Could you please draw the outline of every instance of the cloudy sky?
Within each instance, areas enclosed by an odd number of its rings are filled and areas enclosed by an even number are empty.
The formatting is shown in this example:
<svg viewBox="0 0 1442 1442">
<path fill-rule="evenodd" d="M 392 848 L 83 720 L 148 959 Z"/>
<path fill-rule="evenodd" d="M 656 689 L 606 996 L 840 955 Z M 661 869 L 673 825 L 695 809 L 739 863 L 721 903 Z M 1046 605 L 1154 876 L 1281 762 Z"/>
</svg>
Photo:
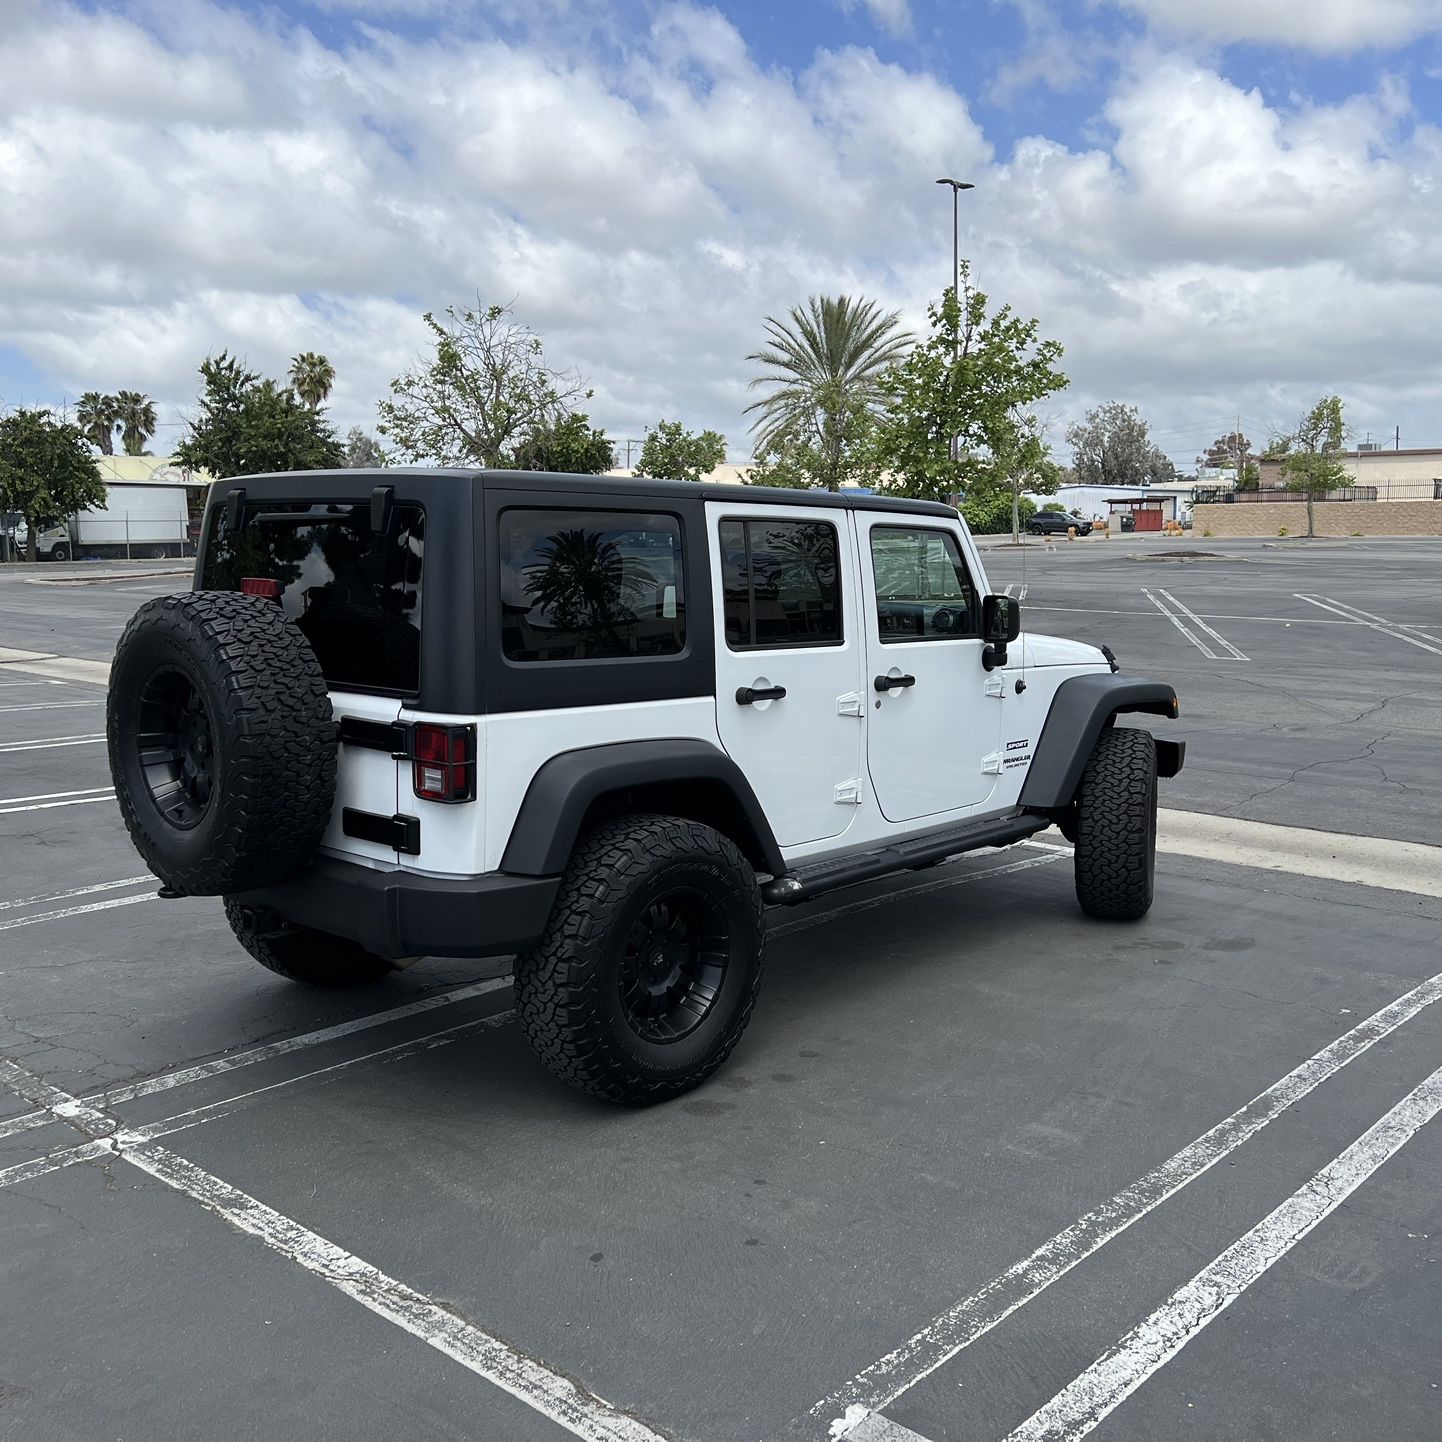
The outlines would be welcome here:
<svg viewBox="0 0 1442 1442">
<path fill-rule="evenodd" d="M 1065 346 L 1072 389 L 1055 405 L 1054 441 L 1086 406 L 1114 398 L 1140 406 L 1163 448 L 1182 466 L 1236 418 L 1259 441 L 1324 391 L 1340 391 L 1360 439 L 1401 434 L 1403 446 L 1442 443 L 1442 0 L 727 0 L 711 5 L 665 0 L 5 0 L 0 43 L 0 404 L 62 404 L 87 389 L 140 388 L 158 401 L 164 446 L 194 403 L 198 360 L 225 347 L 276 375 L 298 349 L 325 351 L 339 371 L 331 412 L 339 427 L 374 424 L 374 402 L 422 345 L 419 312 L 469 300 L 512 302 L 558 364 L 578 367 L 593 384 L 592 418 L 623 439 L 664 417 L 723 431 L 735 460 L 749 453 L 744 404 L 763 319 L 820 292 L 871 295 L 919 329 L 950 268 L 951 202 L 934 177 L 964 177 L 961 244 L 983 290 L 1033 316 Z"/>
</svg>

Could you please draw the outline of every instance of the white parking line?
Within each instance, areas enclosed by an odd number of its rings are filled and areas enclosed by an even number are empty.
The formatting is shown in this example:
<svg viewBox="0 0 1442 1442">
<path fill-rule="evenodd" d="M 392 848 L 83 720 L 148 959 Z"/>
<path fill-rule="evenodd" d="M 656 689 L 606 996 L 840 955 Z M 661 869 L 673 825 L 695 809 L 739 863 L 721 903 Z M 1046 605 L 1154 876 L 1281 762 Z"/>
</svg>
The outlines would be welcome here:
<svg viewBox="0 0 1442 1442">
<path fill-rule="evenodd" d="M 154 885 L 156 879 L 148 874 L 140 876 L 104 882 L 70 889 L 51 894 L 38 895 L 0 902 L 0 911 L 50 903 L 99 892 L 126 888 L 143 884 Z"/>
<path fill-rule="evenodd" d="M 1020 587 L 1016 598 L 1020 601 L 1026 600 L 1028 593 L 1028 583 L 1023 583 Z"/>
<path fill-rule="evenodd" d="M 1162 1305 L 1008 1436 L 1007 1442 L 1072 1442 L 1086 1435 L 1175 1355 L 1338 1207 L 1442 1110 L 1442 1068 L 1438 1069 L 1269 1215 L 1171 1295 Z"/>
<path fill-rule="evenodd" d="M 108 1107 L 197 1082 L 323 1044 L 413 1016 L 444 1008 L 510 986 L 509 976 L 469 984 L 374 1013 L 171 1072 L 104 1089 L 84 1099 L 103 1103 Z M 49 1117 L 43 1112 L 37 1112 L 0 1122 L 0 1138 L 47 1123 Z"/>
<path fill-rule="evenodd" d="M 136 895 L 89 903 L 0 921 L 0 931 L 4 931 L 96 912 L 111 910 L 157 899 L 157 893 L 153 890 Z M 12 808 L 19 810 L 44 809 L 43 808 Z M 106 798 L 100 797 L 92 800 L 102 800 Z"/>
<path fill-rule="evenodd" d="M 1213 660 L 1218 659 L 1215 653 L 1183 624 L 1180 618 L 1171 612 L 1163 601 L 1156 596 L 1147 588 L 1142 587 L 1142 594 L 1171 622 L 1173 626 L 1207 658 Z"/>
<path fill-rule="evenodd" d="M 9 1061 L 0 1060 L 0 1078 L 27 1100 L 96 1141 L 108 1144 L 115 1156 L 194 1201 L 309 1272 L 587 1442 L 664 1442 L 660 1435 L 569 1378 L 515 1348 L 501 1338 L 463 1320 L 456 1312 L 390 1277 L 368 1263 L 183 1158 L 124 1129 L 110 1115 L 36 1079 Z"/>
<path fill-rule="evenodd" d="M 1415 628 L 1405 627 L 1363 611 L 1356 607 L 1328 598 L 1305 593 L 1294 593 L 1296 598 L 1367 627 L 1381 634 L 1400 640 L 1436 655 L 1442 656 L 1442 646 L 1423 634 L 1410 634 Z"/>
<path fill-rule="evenodd" d="M 14 713 L 76 708 L 104 704 L 105 697 L 95 697 L 90 699 L 78 701 L 35 703 L 26 705 L 8 705 L 0 706 L 0 713 Z"/>
<path fill-rule="evenodd" d="M 108 802 L 115 793 L 115 786 L 93 786 L 86 792 L 53 792 L 54 800 L 46 800 L 38 796 L 17 796 L 0 799 L 0 816 L 8 816 L 24 810 L 52 810 L 59 806 L 86 806 L 93 802 Z"/>
<path fill-rule="evenodd" d="M 906 1341 L 811 1408 L 807 1418 L 822 1421 L 841 1417 L 849 1406 L 879 1411 L 939 1368 L 1242 1145 L 1333 1075 L 1442 997 L 1441 972 L 1384 1007 L 1314 1055 L 1161 1164 L 1063 1230 L 980 1289 L 947 1309 Z"/>
<path fill-rule="evenodd" d="M 102 743 L 107 739 L 104 733 L 89 734 L 0 743 L 0 753 L 21 752 L 35 750 L 43 750 Z"/>
<path fill-rule="evenodd" d="M 1158 588 L 1159 592 L 1176 610 L 1213 639 L 1232 659 L 1247 662 L 1249 658 L 1166 589 Z"/>
<path fill-rule="evenodd" d="M 37 678 L 23 681 L 11 680 L 0 681 L 0 690 L 9 689 L 31 688 L 42 686 L 58 686 L 63 687 L 71 684 L 65 681 Z"/>
</svg>

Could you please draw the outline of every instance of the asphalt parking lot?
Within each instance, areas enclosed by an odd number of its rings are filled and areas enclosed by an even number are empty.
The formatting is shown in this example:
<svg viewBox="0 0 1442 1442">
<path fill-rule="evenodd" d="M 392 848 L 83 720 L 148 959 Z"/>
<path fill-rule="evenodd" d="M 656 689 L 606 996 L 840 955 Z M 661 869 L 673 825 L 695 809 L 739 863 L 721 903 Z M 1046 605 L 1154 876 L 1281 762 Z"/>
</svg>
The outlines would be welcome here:
<svg viewBox="0 0 1442 1442">
<path fill-rule="evenodd" d="M 373 987 L 337 995 L 292 988 L 241 953 L 214 901 L 159 901 L 118 821 L 101 744 L 104 661 L 132 608 L 183 580 L 134 568 L 96 585 L 35 584 L 35 571 L 0 572 L 0 1438 L 337 1437 L 917 1442 L 1012 1438 L 1436 1438 L 1442 1431 L 1442 1132 L 1442 873 L 1431 869 L 1442 784 L 1442 541 L 1160 542 L 1147 538 L 987 550 L 991 584 L 1021 597 L 1027 627 L 1111 645 L 1124 664 L 1176 683 L 1188 767 L 1165 787 L 1157 905 L 1138 926 L 1108 926 L 1080 916 L 1059 836 L 840 894 L 774 917 L 761 1005 L 729 1066 L 688 1098 L 639 1113 L 593 1104 L 549 1078 L 512 1024 L 506 965 L 426 962 Z M 1195 815 L 1233 818 L 1250 847 L 1195 842 Z M 1273 825 L 1325 834 L 1296 848 Z"/>
</svg>

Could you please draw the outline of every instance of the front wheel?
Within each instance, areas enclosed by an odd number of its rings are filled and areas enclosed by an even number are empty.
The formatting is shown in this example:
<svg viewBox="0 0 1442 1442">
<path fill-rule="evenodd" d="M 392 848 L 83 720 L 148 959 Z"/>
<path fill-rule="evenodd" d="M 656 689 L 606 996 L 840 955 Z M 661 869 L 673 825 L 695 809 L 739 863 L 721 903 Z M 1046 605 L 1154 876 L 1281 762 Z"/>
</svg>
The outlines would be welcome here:
<svg viewBox="0 0 1442 1442">
<path fill-rule="evenodd" d="M 49 553 L 49 559 L 56 562 L 64 562 L 69 560 L 70 554 L 68 547 L 62 544 L 53 547 Z"/>
<path fill-rule="evenodd" d="M 1113 727 L 1100 734 L 1083 773 L 1075 811 L 1075 882 L 1078 901 L 1086 914 L 1103 919 L 1138 920 L 1146 915 L 1153 901 L 1157 814 L 1157 755 L 1152 734 L 1138 729 Z"/>
<path fill-rule="evenodd" d="M 764 954 L 763 906 L 753 871 L 730 840 L 708 826 L 672 816 L 637 816 L 604 823 L 583 836 L 569 864 L 547 929 L 538 947 L 516 963 L 517 1008 L 528 1040 L 544 1064 L 563 1081 L 602 1100 L 635 1104 L 661 1102 L 698 1086 L 726 1060 L 746 1028 L 759 990 Z"/>
<path fill-rule="evenodd" d="M 329 990 L 375 982 L 396 969 L 392 963 L 371 953 L 354 941 L 286 921 L 267 909 L 249 907 L 227 897 L 223 907 L 235 937 L 247 952 L 269 970 L 289 980 Z"/>
</svg>

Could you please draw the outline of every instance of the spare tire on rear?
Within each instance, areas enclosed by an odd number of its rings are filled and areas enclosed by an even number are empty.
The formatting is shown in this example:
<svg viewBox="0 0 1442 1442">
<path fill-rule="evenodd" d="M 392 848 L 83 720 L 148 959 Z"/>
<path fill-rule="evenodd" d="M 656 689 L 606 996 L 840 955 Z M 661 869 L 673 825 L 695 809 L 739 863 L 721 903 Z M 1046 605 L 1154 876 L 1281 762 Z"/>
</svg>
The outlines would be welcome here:
<svg viewBox="0 0 1442 1442">
<path fill-rule="evenodd" d="M 217 896 L 266 886 L 291 876 L 310 861 L 329 823 L 336 786 L 336 737 L 326 684 L 311 646 L 273 600 L 228 592 L 196 592 L 161 597 L 144 604 L 125 627 L 112 662 L 107 719 L 109 759 L 120 810 L 132 840 L 152 872 L 177 893 Z"/>
</svg>

